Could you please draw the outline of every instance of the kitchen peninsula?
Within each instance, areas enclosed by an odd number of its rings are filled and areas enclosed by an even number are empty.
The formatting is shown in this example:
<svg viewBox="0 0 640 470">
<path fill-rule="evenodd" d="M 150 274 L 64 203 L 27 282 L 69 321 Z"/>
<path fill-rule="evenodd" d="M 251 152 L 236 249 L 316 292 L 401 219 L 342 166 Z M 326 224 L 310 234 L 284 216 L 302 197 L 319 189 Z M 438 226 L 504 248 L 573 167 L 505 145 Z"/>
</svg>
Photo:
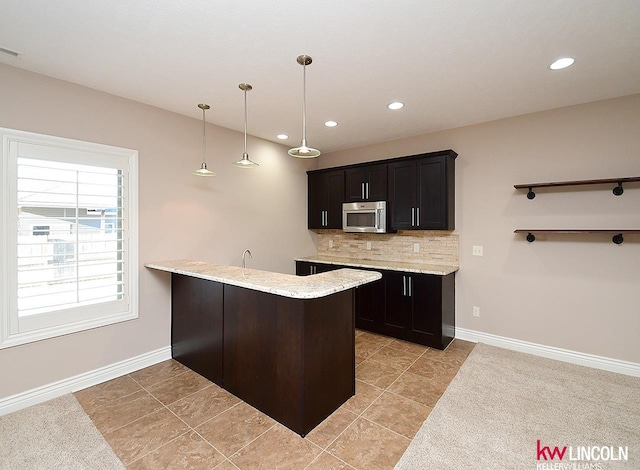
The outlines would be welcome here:
<svg viewBox="0 0 640 470">
<path fill-rule="evenodd" d="M 354 288 L 381 279 L 379 272 L 352 269 L 342 269 L 304 277 L 190 260 L 178 260 L 144 264 L 147 268 L 171 272 L 172 310 L 171 342 L 173 358 L 217 384 L 301 435 L 305 435 L 355 393 Z"/>
</svg>

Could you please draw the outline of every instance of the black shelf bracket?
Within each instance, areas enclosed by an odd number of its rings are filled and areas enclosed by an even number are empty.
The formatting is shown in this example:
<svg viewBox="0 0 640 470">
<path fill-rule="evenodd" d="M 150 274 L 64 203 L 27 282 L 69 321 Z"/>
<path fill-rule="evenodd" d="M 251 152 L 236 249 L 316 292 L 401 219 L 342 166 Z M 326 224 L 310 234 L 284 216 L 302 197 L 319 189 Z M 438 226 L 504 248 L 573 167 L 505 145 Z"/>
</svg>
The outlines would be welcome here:
<svg viewBox="0 0 640 470">
<path fill-rule="evenodd" d="M 619 181 L 616 187 L 613 188 L 613 191 L 612 191 L 615 196 L 619 196 L 623 194 L 624 191 L 622 185 L 622 181 Z"/>
<path fill-rule="evenodd" d="M 533 187 L 529 187 L 528 189 L 527 198 L 530 200 L 534 199 L 536 195 L 534 191 L 533 192 Z M 615 192 L 615 189 L 614 190 Z"/>
<path fill-rule="evenodd" d="M 533 233 L 529 232 L 526 237 L 526 240 L 531 243 L 535 241 L 536 238 L 535 237 Z M 535 195 L 534 196 L 535 198 Z"/>
<path fill-rule="evenodd" d="M 612 237 L 613 244 L 614 243 L 618 245 L 622 244 L 624 240 L 623 235 L 624 234 L 620 233 L 615 235 Z"/>
</svg>

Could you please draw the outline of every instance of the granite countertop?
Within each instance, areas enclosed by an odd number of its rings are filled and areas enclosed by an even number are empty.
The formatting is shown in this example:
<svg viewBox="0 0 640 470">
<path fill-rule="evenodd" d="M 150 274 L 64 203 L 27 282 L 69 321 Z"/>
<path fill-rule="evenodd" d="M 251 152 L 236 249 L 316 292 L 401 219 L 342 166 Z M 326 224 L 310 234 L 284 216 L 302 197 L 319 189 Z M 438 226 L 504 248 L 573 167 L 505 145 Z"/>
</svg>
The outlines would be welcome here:
<svg viewBox="0 0 640 470">
<path fill-rule="evenodd" d="M 298 299 L 311 299 L 318 298 L 353 288 L 380 279 L 382 274 L 376 272 L 348 269 L 343 269 L 307 276 L 299 276 L 217 264 L 202 261 L 184 260 L 173 260 L 160 262 L 146 263 L 144 267 L 219 282 L 226 284 Z"/>
<path fill-rule="evenodd" d="M 438 265 L 428 264 L 408 263 L 389 261 L 365 260 L 349 258 L 321 256 L 311 256 L 298 258 L 294 261 L 315 262 L 329 264 L 346 265 L 344 266 L 408 272 L 423 274 L 443 275 L 447 275 L 458 271 L 459 267 L 457 266 Z"/>
</svg>

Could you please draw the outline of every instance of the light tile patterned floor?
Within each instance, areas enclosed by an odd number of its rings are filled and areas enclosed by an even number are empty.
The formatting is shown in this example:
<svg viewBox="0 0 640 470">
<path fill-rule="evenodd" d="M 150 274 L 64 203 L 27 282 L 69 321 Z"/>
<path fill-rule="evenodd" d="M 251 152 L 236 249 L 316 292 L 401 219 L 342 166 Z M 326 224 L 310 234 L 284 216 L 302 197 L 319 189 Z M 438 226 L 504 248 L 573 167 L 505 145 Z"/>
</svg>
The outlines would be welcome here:
<svg viewBox="0 0 640 470">
<path fill-rule="evenodd" d="M 445 352 L 367 332 L 356 331 L 356 394 L 303 439 L 275 421 L 179 363 L 171 360 L 78 392 L 75 396 L 119 457 L 129 469 L 257 469 L 350 469 L 365 470 L 392 469 L 475 344 L 456 339 Z"/>
</svg>

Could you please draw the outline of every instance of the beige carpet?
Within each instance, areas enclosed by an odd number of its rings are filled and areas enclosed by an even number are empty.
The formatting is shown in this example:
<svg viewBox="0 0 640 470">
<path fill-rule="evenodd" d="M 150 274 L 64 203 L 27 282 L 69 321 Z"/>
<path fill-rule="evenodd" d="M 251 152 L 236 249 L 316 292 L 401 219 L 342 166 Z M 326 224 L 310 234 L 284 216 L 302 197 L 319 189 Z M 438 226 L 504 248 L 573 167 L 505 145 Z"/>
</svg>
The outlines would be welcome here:
<svg viewBox="0 0 640 470">
<path fill-rule="evenodd" d="M 61 397 L 0 417 L 0 470 L 43 470 L 61 469 L 69 470 L 94 469 L 107 470 L 125 468 L 73 396 L 68 394 Z"/>
<path fill-rule="evenodd" d="M 431 413 L 397 465 L 395 469 L 530 469 L 579 470 L 640 469 L 640 379 L 479 344 L 474 349 Z M 628 448 L 628 460 L 611 460 L 611 457 L 624 458 L 618 447 Z M 560 452 L 566 446 L 562 460 L 557 453 L 552 461 L 550 453 L 557 447 Z M 579 453 L 581 447 L 593 452 L 590 460 Z M 609 460 L 593 459 L 608 454 Z"/>
</svg>

